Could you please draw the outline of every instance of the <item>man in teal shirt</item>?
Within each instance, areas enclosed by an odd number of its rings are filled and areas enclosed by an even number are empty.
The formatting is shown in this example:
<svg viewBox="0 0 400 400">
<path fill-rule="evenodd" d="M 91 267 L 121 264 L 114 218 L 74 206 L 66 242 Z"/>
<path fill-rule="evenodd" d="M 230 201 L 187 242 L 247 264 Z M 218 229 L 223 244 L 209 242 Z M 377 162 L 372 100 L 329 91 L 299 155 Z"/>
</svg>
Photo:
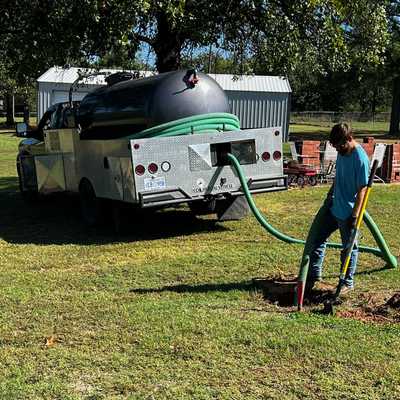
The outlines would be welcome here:
<svg viewBox="0 0 400 400">
<path fill-rule="evenodd" d="M 345 249 L 349 241 L 352 229 L 355 227 L 357 214 L 360 210 L 367 187 L 369 172 L 369 159 L 363 148 L 354 140 L 351 130 L 346 123 L 334 125 L 331 131 L 329 140 L 338 153 L 336 164 L 336 171 L 335 180 L 328 194 L 327 199 L 330 205 L 330 209 L 321 225 L 321 229 L 314 242 L 310 258 L 310 265 L 308 281 L 308 287 L 317 287 L 322 278 L 322 266 L 328 237 L 339 228 L 342 242 L 341 262 L 345 257 Z M 350 262 L 342 290 L 342 294 L 354 287 L 354 275 L 356 270 L 358 254 L 357 241 L 352 252 Z"/>
</svg>

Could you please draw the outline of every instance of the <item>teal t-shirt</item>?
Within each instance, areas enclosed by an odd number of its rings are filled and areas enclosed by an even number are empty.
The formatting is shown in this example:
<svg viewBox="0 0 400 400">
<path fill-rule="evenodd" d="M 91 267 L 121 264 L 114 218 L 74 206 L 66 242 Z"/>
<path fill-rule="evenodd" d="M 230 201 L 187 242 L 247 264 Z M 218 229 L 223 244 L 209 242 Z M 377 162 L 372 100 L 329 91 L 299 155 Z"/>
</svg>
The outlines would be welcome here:
<svg viewBox="0 0 400 400">
<path fill-rule="evenodd" d="M 367 155 L 363 148 L 359 145 L 356 145 L 355 149 L 348 155 L 343 156 L 338 153 L 336 164 L 336 170 L 334 190 L 333 203 L 331 210 L 332 213 L 336 218 L 344 220 L 350 217 L 354 206 L 357 194 L 360 188 L 367 186 L 369 175 L 369 160 Z"/>
</svg>

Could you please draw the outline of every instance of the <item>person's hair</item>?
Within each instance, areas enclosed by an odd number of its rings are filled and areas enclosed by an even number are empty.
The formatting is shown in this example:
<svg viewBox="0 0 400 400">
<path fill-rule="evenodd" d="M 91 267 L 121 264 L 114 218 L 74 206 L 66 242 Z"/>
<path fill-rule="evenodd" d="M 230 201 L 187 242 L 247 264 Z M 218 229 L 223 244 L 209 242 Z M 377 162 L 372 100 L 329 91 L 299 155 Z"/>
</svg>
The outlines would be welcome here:
<svg viewBox="0 0 400 400">
<path fill-rule="evenodd" d="M 330 133 L 329 140 L 330 144 L 338 144 L 347 141 L 351 141 L 352 137 L 352 132 L 350 127 L 345 123 L 341 123 L 334 125 Z"/>
</svg>

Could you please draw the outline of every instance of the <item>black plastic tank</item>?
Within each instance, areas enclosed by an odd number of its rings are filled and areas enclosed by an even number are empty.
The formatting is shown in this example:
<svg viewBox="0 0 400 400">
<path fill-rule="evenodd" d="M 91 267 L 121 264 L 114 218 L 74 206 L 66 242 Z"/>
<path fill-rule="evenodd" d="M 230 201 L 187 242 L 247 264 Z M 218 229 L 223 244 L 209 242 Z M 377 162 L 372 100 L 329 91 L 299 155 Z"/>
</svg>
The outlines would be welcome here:
<svg viewBox="0 0 400 400">
<path fill-rule="evenodd" d="M 85 96 L 80 104 L 76 121 L 80 124 L 82 130 L 81 139 L 114 139 L 137 133 L 145 129 L 164 123 L 182 118 L 200 114 L 220 112 L 230 112 L 228 101 L 223 89 L 210 77 L 202 73 L 197 73 L 193 70 L 186 71 L 175 71 L 161 74 L 150 77 L 119 82 L 95 90 Z"/>
</svg>

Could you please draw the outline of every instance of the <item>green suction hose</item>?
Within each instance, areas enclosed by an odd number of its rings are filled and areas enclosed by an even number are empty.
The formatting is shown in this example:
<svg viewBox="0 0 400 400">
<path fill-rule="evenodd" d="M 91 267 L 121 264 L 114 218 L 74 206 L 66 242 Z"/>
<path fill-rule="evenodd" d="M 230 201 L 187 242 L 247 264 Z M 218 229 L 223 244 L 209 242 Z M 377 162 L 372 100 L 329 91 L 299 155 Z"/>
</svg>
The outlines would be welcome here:
<svg viewBox="0 0 400 400">
<path fill-rule="evenodd" d="M 273 227 L 268 222 L 258 210 L 250 193 L 240 165 L 238 161 L 231 153 L 227 155 L 238 176 L 243 190 L 251 210 L 258 221 L 267 231 L 280 240 L 290 244 L 304 244 L 304 247 L 297 284 L 297 294 L 294 299 L 294 303 L 297 305 L 299 312 L 302 308 L 303 304 L 304 292 L 309 268 L 310 256 L 315 238 L 319 231 L 319 228 L 325 219 L 324 216 L 329 211 L 330 207 L 328 200 L 324 202 L 314 219 L 309 231 L 306 241 L 291 237 L 280 232 Z M 359 251 L 373 254 L 384 259 L 388 267 L 397 268 L 397 259 L 390 251 L 380 231 L 370 215 L 365 211 L 363 219 L 378 245 L 380 249 L 364 246 L 359 246 Z M 326 247 L 337 248 L 342 248 L 341 244 L 328 242 Z"/>
<path fill-rule="evenodd" d="M 268 232 L 280 240 L 290 244 L 307 244 L 310 240 L 305 241 L 303 240 L 291 237 L 282 233 L 273 227 L 263 216 L 257 208 L 251 195 L 249 190 L 240 165 L 237 159 L 232 154 L 228 154 L 228 157 L 237 173 L 242 186 L 243 191 L 249 204 L 251 210 L 258 221 Z M 390 252 L 384 240 L 372 218 L 368 214 L 369 222 L 368 226 L 375 238 L 381 238 L 378 240 L 378 245 L 382 246 L 381 249 L 365 246 L 359 246 L 359 251 L 362 252 L 370 253 L 383 258 L 391 265 L 395 259 L 395 258 Z M 315 219 L 318 223 L 313 224 L 311 228 L 312 233 L 317 230 L 319 224 L 322 216 L 322 212 L 319 212 Z M 340 249 L 342 248 L 342 244 L 328 242 L 327 247 Z M 379 231 L 379 235 L 375 235 L 373 234 Z M 310 239 L 314 235 L 309 235 Z M 325 212 L 324 208 L 320 209 Z"/>
</svg>

